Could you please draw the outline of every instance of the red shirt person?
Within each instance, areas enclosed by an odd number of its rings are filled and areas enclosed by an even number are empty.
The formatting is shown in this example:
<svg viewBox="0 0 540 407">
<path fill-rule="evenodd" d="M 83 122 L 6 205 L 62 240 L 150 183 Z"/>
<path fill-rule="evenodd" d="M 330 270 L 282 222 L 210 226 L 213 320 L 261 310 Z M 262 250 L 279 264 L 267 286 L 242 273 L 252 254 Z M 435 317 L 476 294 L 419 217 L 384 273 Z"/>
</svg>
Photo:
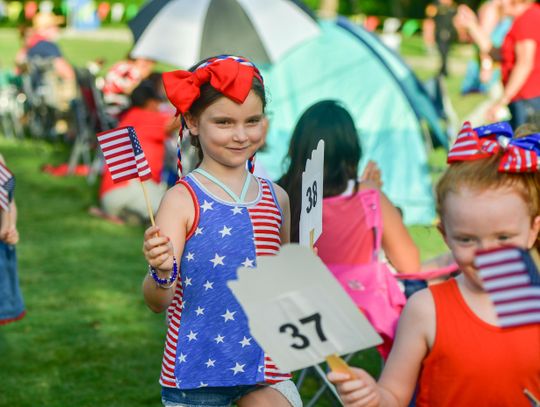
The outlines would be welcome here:
<svg viewBox="0 0 540 407">
<path fill-rule="evenodd" d="M 169 114 L 161 112 L 159 108 L 161 100 L 156 90 L 144 82 L 134 90 L 131 97 L 132 107 L 125 112 L 118 127 L 130 126 L 134 128 L 146 157 L 152 173 L 152 177 L 146 184 L 153 211 L 157 210 L 162 196 L 166 190 L 166 185 L 161 182 L 161 177 L 164 163 L 165 145 L 171 131 L 178 127 L 177 121 L 173 120 Z M 99 194 L 102 208 L 106 214 L 123 218 L 129 215 L 134 215 L 142 219 L 147 219 L 148 215 L 142 191 L 138 180 L 133 180 L 116 183 L 112 180 L 109 170 L 105 168 L 100 187 Z"/>
</svg>

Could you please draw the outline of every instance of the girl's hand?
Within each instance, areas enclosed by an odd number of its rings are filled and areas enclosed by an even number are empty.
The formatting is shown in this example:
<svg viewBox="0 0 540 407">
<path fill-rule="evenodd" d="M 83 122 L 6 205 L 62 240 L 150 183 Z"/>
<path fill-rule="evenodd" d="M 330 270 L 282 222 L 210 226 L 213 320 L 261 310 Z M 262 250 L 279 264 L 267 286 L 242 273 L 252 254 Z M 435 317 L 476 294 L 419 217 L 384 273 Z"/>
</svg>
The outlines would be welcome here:
<svg viewBox="0 0 540 407">
<path fill-rule="evenodd" d="M 454 23 L 459 26 L 463 27 L 467 29 L 471 29 L 471 27 L 478 25 L 478 19 L 476 15 L 473 10 L 463 3 L 462 5 L 458 6 L 457 13 L 454 19 Z"/>
<path fill-rule="evenodd" d="M 496 122 L 501 120 L 501 119 L 504 115 L 504 110 L 506 106 L 506 104 L 502 101 L 498 101 L 489 107 L 485 114 L 485 118 L 487 122 Z"/>
<path fill-rule="evenodd" d="M 153 267 L 159 271 L 168 272 L 172 271 L 173 267 L 173 248 L 169 238 L 159 234 L 160 229 L 156 226 L 151 226 L 146 230 L 144 234 L 143 253 L 148 263 Z"/>
<path fill-rule="evenodd" d="M 16 228 L 14 227 L 9 227 L 0 231 L 0 240 L 4 241 L 6 244 L 13 245 L 17 244 L 19 240 L 19 234 Z"/>
<path fill-rule="evenodd" d="M 366 166 L 361 177 L 361 182 L 365 184 L 366 187 L 377 189 L 381 189 L 383 184 L 381 177 L 381 172 L 377 164 L 373 161 L 369 161 Z"/>
<path fill-rule="evenodd" d="M 375 407 L 380 405 L 381 400 L 380 395 L 377 389 L 377 385 L 374 379 L 365 371 L 361 369 L 351 367 L 354 377 L 352 378 L 346 374 L 334 372 L 330 372 L 327 376 L 329 380 L 335 384 L 345 407 Z"/>
</svg>

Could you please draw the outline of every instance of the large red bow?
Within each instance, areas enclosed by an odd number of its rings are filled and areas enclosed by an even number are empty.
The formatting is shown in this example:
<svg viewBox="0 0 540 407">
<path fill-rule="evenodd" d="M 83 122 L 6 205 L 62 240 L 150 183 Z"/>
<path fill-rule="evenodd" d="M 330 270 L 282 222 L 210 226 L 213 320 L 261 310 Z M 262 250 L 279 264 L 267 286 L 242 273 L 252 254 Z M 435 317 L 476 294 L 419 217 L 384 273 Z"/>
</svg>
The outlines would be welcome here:
<svg viewBox="0 0 540 407">
<path fill-rule="evenodd" d="M 501 123 L 494 124 L 475 129 L 472 128 L 470 122 L 465 122 L 455 142 L 448 155 L 447 162 L 449 163 L 486 158 L 497 153 L 501 148 L 505 150 L 504 154 L 499 165 L 499 171 L 504 172 L 534 172 L 539 170 L 540 162 L 536 149 L 538 144 L 539 134 L 532 135 L 519 139 L 512 138 L 512 132 L 510 127 Z M 481 129 L 482 136 L 478 136 Z"/>
<path fill-rule="evenodd" d="M 193 72 L 180 70 L 169 72 L 163 74 L 163 80 L 166 93 L 172 104 L 176 107 L 178 112 L 184 114 L 190 109 L 193 103 L 200 95 L 200 88 L 203 84 L 208 83 L 225 96 L 238 103 L 243 103 L 247 97 L 252 87 L 253 76 L 260 78 L 253 65 L 244 63 L 231 57 L 222 59 L 218 59 L 208 64 L 198 68 Z"/>
</svg>

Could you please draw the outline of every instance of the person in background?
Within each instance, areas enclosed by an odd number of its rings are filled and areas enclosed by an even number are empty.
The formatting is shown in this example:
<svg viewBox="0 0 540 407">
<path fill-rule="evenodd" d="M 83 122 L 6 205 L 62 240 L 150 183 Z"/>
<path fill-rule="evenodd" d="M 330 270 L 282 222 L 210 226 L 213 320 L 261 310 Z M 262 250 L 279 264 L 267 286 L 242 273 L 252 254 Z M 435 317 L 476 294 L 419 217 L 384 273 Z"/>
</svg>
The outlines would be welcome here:
<svg viewBox="0 0 540 407">
<path fill-rule="evenodd" d="M 499 119 L 503 108 L 508 105 L 511 115 L 511 123 L 514 128 L 532 120 L 537 120 L 540 108 L 540 5 L 532 0 L 501 0 L 503 13 L 513 19 L 513 23 L 504 40 L 500 49 L 495 48 L 491 39 L 484 34 L 475 15 L 468 9 L 464 7 L 460 8 L 460 21 L 467 29 L 482 53 L 489 54 L 501 62 L 502 81 L 504 88 L 503 95 L 487 110 L 486 119 L 490 121 Z"/>
<path fill-rule="evenodd" d="M 17 227 L 17 208 L 14 198 L 9 205 L 9 211 L 0 210 L 0 313 L 0 325 L 2 325 L 22 319 L 26 313 L 24 303 L 19 284 L 16 250 L 15 246 L 19 241 L 19 235 Z M 0 155 L 0 163 L 5 164 L 4 158 Z"/>
<path fill-rule="evenodd" d="M 467 71 L 462 84 L 461 94 L 477 92 L 483 93 L 488 91 L 496 97 L 499 98 L 502 91 L 502 85 L 500 85 L 500 68 L 495 66 L 495 62 L 489 53 L 482 52 L 475 44 L 476 54 L 474 58 L 467 66 Z M 494 47 L 499 48 L 512 24 L 512 19 L 503 13 L 501 0 L 489 0 L 481 4 L 478 10 L 478 22 L 479 28 L 484 36 L 489 37 Z M 458 12 L 454 20 L 456 26 L 463 27 L 460 21 L 461 17 L 464 13 L 473 13 L 466 4 L 458 6 Z M 496 90 L 491 92 L 494 87 Z"/>
<path fill-rule="evenodd" d="M 302 197 L 302 176 L 306 161 L 321 139 L 325 142 L 323 204 L 323 233 L 316 243 L 319 255 L 385 340 L 385 345 L 378 349 L 385 358 L 391 346 L 397 320 L 405 302 L 405 298 L 389 269 L 378 257 L 381 248 L 390 262 L 399 272 L 412 273 L 421 271 L 419 251 L 403 223 L 401 214 L 381 190 L 380 171 L 374 162 L 369 162 L 362 177 L 358 179 L 358 168 L 361 157 L 361 149 L 353 119 L 345 108 L 336 101 L 327 100 L 316 103 L 305 111 L 297 122 L 290 141 L 288 155 L 289 167 L 278 183 L 289 193 L 291 205 L 291 241 L 298 242 Z M 374 289 L 366 296 L 367 286 Z M 350 281 L 358 281 L 354 285 Z"/>
<path fill-rule="evenodd" d="M 426 16 L 428 20 L 432 20 L 433 24 L 426 26 L 434 30 L 434 36 L 436 45 L 440 55 L 441 64 L 440 66 L 439 75 L 446 76 L 448 75 L 448 69 L 447 65 L 448 61 L 448 56 L 452 43 L 457 39 L 457 33 L 453 23 L 453 19 L 457 11 L 457 7 L 453 0 L 439 0 L 434 4 L 430 4 L 426 9 Z M 426 35 L 429 39 L 432 36 Z"/>
<path fill-rule="evenodd" d="M 25 44 L 25 49 L 26 59 L 39 58 L 46 59 L 52 57 L 55 73 L 66 82 L 70 82 L 75 80 L 75 72 L 72 65 L 67 61 L 59 47 L 56 43 L 59 33 L 59 26 L 64 23 L 64 17 L 56 15 L 50 12 L 38 12 L 31 21 L 33 25 L 28 33 L 24 34 L 26 39 Z"/>
<path fill-rule="evenodd" d="M 437 185 L 437 208 L 440 218 L 439 228 L 461 271 L 459 276 L 415 293 L 408 301 L 400 319 L 395 343 L 378 383 L 364 370 L 352 368 L 353 376 L 332 372 L 328 376 L 336 385 L 346 407 L 407 406 L 417 386 L 416 407 L 482 406 L 531 407 L 530 403 L 524 392 L 525 388 L 538 398 L 540 394 L 540 323 L 506 328 L 499 327 L 494 306 L 483 286 L 474 262 L 476 251 L 509 246 L 538 249 L 538 237 L 540 229 L 540 171 L 529 172 L 525 163 L 513 173 L 499 169 L 507 151 L 503 148 L 483 150 L 480 138 L 489 138 L 490 147 L 499 142 L 498 125 L 475 130 L 466 122 L 457 140 L 455 151 L 449 153 L 449 166 Z M 540 142 L 540 132 L 530 136 Z M 469 150 L 461 154 L 464 142 Z M 514 137 L 519 137 L 520 128 Z"/>
<path fill-rule="evenodd" d="M 133 90 L 131 97 L 131 108 L 126 111 L 118 125 L 120 127 L 130 126 L 134 128 L 143 149 L 152 173 L 152 179 L 145 182 L 153 212 L 157 211 L 161 199 L 166 190 L 166 183 L 162 183 L 162 173 L 165 157 L 165 144 L 174 130 L 179 129 L 179 119 L 171 119 L 171 115 L 160 111 L 161 98 L 153 86 L 147 83 L 143 83 Z M 99 192 L 102 213 L 103 217 L 115 218 L 132 223 L 141 223 L 147 221 L 149 217 L 141 187 L 138 180 L 131 180 L 118 183 L 113 182 L 108 168 L 106 168 L 102 178 Z"/>
<path fill-rule="evenodd" d="M 155 61 L 150 59 L 140 57 L 136 58 L 129 55 L 127 58 L 116 63 L 108 70 L 104 78 L 102 90 L 108 113 L 114 117 L 118 117 L 122 111 L 129 107 L 130 95 L 135 88 L 152 73 L 152 71 L 155 66 Z"/>
</svg>

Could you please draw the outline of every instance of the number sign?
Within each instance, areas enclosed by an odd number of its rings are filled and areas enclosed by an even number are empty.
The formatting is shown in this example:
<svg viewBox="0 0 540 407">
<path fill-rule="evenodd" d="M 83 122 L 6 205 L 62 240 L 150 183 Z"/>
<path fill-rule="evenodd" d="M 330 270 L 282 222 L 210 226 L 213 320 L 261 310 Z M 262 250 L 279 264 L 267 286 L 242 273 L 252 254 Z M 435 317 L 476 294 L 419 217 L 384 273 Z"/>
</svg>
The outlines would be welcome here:
<svg viewBox="0 0 540 407">
<path fill-rule="evenodd" d="M 268 256 L 257 258 L 257 269 L 239 268 L 238 280 L 229 281 L 228 285 L 241 304 L 248 317 L 251 334 L 273 360 L 279 368 L 285 371 L 292 371 L 323 362 L 325 357 L 335 353 L 345 354 L 377 345 L 382 342 L 379 336 L 319 258 L 310 249 L 293 244 L 283 246 L 281 252 L 276 256 Z"/>
<path fill-rule="evenodd" d="M 322 232 L 322 208 L 323 186 L 324 160 L 324 141 L 320 140 L 316 149 L 312 152 L 311 157 L 306 162 L 306 169 L 302 176 L 302 208 L 300 217 L 299 234 L 299 241 L 301 245 L 309 247 L 318 239 Z"/>
</svg>

